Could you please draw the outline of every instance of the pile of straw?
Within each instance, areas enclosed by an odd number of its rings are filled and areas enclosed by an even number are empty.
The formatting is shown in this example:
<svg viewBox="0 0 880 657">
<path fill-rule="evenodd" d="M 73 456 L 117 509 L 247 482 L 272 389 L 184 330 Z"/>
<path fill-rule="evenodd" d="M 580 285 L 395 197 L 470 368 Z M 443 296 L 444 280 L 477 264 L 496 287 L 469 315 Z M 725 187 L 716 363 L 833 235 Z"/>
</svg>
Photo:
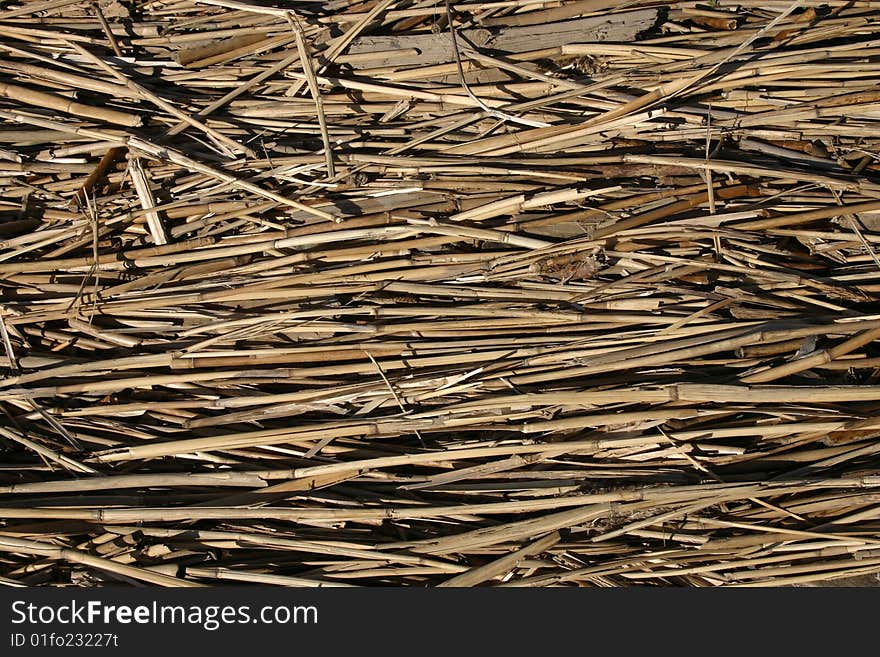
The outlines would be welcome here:
<svg viewBox="0 0 880 657">
<path fill-rule="evenodd" d="M 176 586 L 244 582 L 297 586 L 799 585 L 880 571 L 880 127 L 880 2 L 839 0 L 700 2 L 576 0 L 262 2 L 258 0 L 13 0 L 0 7 L 0 437 L 0 582 L 13 585 L 96 585 L 122 582 Z"/>
</svg>

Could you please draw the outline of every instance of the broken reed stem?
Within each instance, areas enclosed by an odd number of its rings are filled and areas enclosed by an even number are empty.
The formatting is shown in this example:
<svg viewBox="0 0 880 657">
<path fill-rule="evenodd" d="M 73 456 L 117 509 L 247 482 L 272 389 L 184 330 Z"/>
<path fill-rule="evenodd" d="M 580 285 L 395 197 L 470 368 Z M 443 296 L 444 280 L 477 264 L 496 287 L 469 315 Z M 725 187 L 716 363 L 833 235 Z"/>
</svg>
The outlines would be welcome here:
<svg viewBox="0 0 880 657">
<path fill-rule="evenodd" d="M 306 43 L 301 29 L 294 14 L 290 11 L 286 17 L 295 34 L 301 64 L 305 73 L 309 88 L 316 107 L 316 114 L 326 157 L 327 177 L 334 178 L 336 174 L 333 162 L 333 154 L 321 97 L 320 91 Z"/>
</svg>

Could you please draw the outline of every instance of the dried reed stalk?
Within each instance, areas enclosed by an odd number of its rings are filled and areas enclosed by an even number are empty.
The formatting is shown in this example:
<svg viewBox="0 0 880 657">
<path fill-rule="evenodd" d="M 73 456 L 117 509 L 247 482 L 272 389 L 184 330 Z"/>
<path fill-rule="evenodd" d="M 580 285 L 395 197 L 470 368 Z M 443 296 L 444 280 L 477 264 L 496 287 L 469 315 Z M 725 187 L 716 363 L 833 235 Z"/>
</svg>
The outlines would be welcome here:
<svg viewBox="0 0 880 657">
<path fill-rule="evenodd" d="M 747 2 L 734 6 L 592 0 L 427 4 L 388 0 L 299 4 L 190 0 L 128 12 L 126 3 L 85 0 L 18 0 L 0 11 L 0 445 L 0 584 L 96 586 L 120 582 L 167 586 L 243 583 L 283 586 L 749 586 L 814 584 L 880 572 L 880 314 L 880 137 L 880 47 L 875 3 Z"/>
</svg>

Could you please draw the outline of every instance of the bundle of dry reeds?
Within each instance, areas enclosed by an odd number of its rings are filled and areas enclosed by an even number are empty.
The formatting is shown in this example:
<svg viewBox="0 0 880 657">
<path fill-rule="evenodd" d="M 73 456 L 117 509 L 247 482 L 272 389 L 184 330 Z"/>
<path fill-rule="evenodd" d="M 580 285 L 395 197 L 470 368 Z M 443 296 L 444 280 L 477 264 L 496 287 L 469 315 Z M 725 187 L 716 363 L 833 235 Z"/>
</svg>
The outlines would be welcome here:
<svg viewBox="0 0 880 657">
<path fill-rule="evenodd" d="M 258 0 L 11 0 L 0 8 L 0 362 L 0 582 L 12 585 L 129 583 L 180 586 L 243 582 L 296 586 L 776 585 L 809 583 L 880 572 L 880 231 L 880 1 L 688 1 L 526 0 L 346 0 L 263 3 Z"/>
</svg>

